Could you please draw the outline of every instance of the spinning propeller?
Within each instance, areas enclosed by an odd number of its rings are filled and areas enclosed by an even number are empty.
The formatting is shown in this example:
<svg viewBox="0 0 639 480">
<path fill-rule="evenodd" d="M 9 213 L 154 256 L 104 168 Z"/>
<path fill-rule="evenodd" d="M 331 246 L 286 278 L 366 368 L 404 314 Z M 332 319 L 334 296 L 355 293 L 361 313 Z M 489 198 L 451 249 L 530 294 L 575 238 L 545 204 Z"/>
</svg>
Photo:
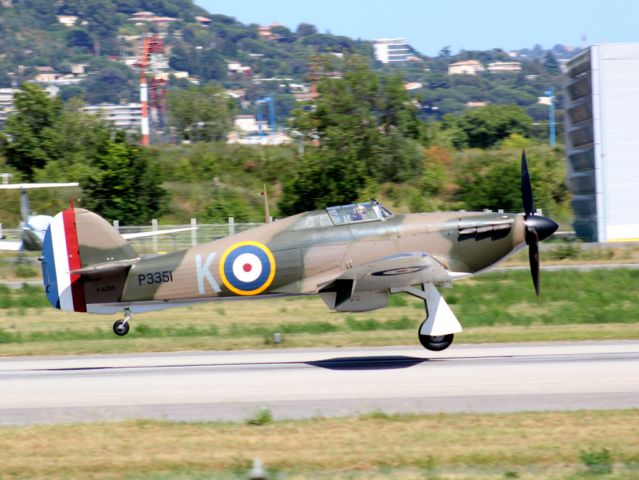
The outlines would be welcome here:
<svg viewBox="0 0 639 480">
<path fill-rule="evenodd" d="M 524 209 L 525 240 L 529 248 L 529 259 L 531 272 L 534 286 L 538 299 L 540 295 L 539 254 L 539 242 L 547 238 L 557 230 L 558 226 L 555 222 L 548 218 L 536 214 L 532 189 L 526 158 L 525 151 L 522 151 L 521 166 L 521 186 L 522 198 Z"/>
</svg>

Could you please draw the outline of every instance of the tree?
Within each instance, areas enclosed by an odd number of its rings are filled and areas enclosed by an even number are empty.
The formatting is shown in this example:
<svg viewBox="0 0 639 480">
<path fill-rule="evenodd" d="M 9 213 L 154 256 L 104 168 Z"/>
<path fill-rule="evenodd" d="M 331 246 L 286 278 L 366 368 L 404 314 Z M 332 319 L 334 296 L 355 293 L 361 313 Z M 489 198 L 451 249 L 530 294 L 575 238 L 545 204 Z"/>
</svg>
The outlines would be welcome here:
<svg viewBox="0 0 639 480">
<path fill-rule="evenodd" d="M 476 210 L 487 208 L 518 212 L 522 210 L 521 189 L 520 148 L 502 147 L 483 151 L 465 151 L 459 160 L 459 196 L 467 209 Z M 535 199 L 536 207 L 543 209 L 546 215 L 557 214 L 567 199 L 567 193 L 565 183 L 565 163 L 562 151 L 538 144 L 528 146 L 526 150 Z"/>
<path fill-rule="evenodd" d="M 56 150 L 56 140 L 62 135 L 57 128 L 62 109 L 62 104 L 58 99 L 50 98 L 46 92 L 39 86 L 33 84 L 23 83 L 14 98 L 16 113 L 10 116 L 6 123 L 5 134 L 2 138 L 1 149 L 7 160 L 8 165 L 12 166 L 22 173 L 27 180 L 33 180 L 35 170 L 42 168 L 50 161 L 59 157 L 62 152 Z"/>
<path fill-rule="evenodd" d="M 166 202 L 166 192 L 162 189 L 159 171 L 151 164 L 149 151 L 127 143 L 124 132 L 115 132 L 112 126 L 95 116 L 83 113 L 79 109 L 82 104 L 81 100 L 73 99 L 65 106 L 57 99 L 49 98 L 40 86 L 25 83 L 15 97 L 16 113 L 7 119 L 6 132 L 7 136 L 3 138 L 1 153 L 6 156 L 8 164 L 22 173 L 27 180 L 50 181 L 78 181 L 87 195 L 84 205 L 111 220 L 118 219 L 127 223 L 145 223 L 162 211 Z"/>
<path fill-rule="evenodd" d="M 297 27 L 296 31 L 296 35 L 299 37 L 305 37 L 313 35 L 315 35 L 318 33 L 317 29 L 314 25 L 306 23 L 300 23 Z"/>
<path fill-rule="evenodd" d="M 306 154 L 303 158 L 294 178 L 284 185 L 283 197 L 278 206 L 280 211 L 284 215 L 288 215 L 317 208 L 324 208 L 328 206 L 351 203 L 357 199 L 366 183 L 365 166 L 361 159 L 356 158 L 354 149 L 348 147 L 341 155 L 333 149 L 328 147 L 321 147 Z"/>
<path fill-rule="evenodd" d="M 284 26 L 279 25 L 271 27 L 271 32 L 275 37 L 275 38 L 281 42 L 288 43 L 292 43 L 294 40 L 294 35 L 292 31 Z"/>
<path fill-rule="evenodd" d="M 84 205 L 109 220 L 117 219 L 124 223 L 133 225 L 147 223 L 166 207 L 167 193 L 161 186 L 161 176 L 159 170 L 149 162 L 150 152 L 138 146 L 127 143 L 123 133 L 118 132 L 113 140 L 109 139 L 102 145 L 101 153 L 90 162 L 94 170 L 91 176 L 82 187 L 87 196 Z"/>
<path fill-rule="evenodd" d="M 64 36 L 68 47 L 75 47 L 79 48 L 88 52 L 92 52 L 94 47 L 94 43 L 90 35 L 84 29 L 76 28 L 70 31 Z"/>
<path fill-rule="evenodd" d="M 360 58 L 346 58 L 343 79 L 321 79 L 319 85 L 320 95 L 316 101 L 314 110 L 295 111 L 294 127 L 313 143 L 320 142 L 319 150 L 309 147 L 301 163 L 298 175 L 286 186 L 280 207 L 283 213 L 292 213 L 312 208 L 354 201 L 362 192 L 369 178 L 379 182 L 404 181 L 419 174 L 423 160 L 420 143 L 424 138 L 424 126 L 418 117 L 418 110 L 403 86 L 403 79 L 400 75 L 380 76 L 371 71 L 367 63 Z"/>
<path fill-rule="evenodd" d="M 559 75 L 561 72 L 559 63 L 556 58 L 554 54 L 550 51 L 548 51 L 545 56 L 543 62 L 544 67 L 550 75 Z"/>
<path fill-rule="evenodd" d="M 438 57 L 447 59 L 448 58 L 451 56 L 451 49 L 449 45 L 445 45 L 447 46 L 442 47 L 438 53 Z"/>
<path fill-rule="evenodd" d="M 133 75 L 131 71 L 125 67 L 113 65 L 105 68 L 93 75 L 85 82 L 86 88 L 86 101 L 90 104 L 108 103 L 120 100 L 130 100 L 135 94 L 137 90 Z"/>
<path fill-rule="evenodd" d="M 503 139 L 514 133 L 528 136 L 532 127 L 532 120 L 522 108 L 514 105 L 491 105 L 480 108 L 467 110 L 459 115 L 445 115 L 442 128 L 455 132 L 454 144 L 456 148 L 470 147 L 475 148 L 486 148 L 496 144 Z"/>
<path fill-rule="evenodd" d="M 226 136 L 233 126 L 233 117 L 235 109 L 235 103 L 226 94 L 223 89 L 215 85 L 207 85 L 203 87 L 192 86 L 184 90 L 174 90 L 169 93 L 169 116 L 171 125 L 175 127 L 177 132 L 183 139 L 193 141 L 216 141 L 225 140 Z"/>
<path fill-rule="evenodd" d="M 194 48 L 179 45 L 172 49 L 169 64 L 173 69 L 178 70 L 187 71 L 191 74 L 199 77 L 201 81 L 216 80 L 221 80 L 225 78 L 228 71 L 227 65 L 221 53 L 214 49 Z"/>
</svg>

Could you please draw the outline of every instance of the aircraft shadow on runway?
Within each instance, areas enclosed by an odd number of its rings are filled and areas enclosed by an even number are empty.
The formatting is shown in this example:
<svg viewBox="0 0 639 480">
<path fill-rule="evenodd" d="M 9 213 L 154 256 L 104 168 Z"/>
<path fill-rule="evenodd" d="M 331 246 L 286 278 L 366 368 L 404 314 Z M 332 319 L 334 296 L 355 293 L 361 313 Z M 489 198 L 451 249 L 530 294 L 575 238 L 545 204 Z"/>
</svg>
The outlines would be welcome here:
<svg viewBox="0 0 639 480">
<path fill-rule="evenodd" d="M 365 356 L 363 357 L 343 357 L 314 361 L 304 362 L 308 365 L 334 370 L 379 370 L 407 368 L 429 360 L 427 358 L 423 358 L 404 356 Z"/>
</svg>

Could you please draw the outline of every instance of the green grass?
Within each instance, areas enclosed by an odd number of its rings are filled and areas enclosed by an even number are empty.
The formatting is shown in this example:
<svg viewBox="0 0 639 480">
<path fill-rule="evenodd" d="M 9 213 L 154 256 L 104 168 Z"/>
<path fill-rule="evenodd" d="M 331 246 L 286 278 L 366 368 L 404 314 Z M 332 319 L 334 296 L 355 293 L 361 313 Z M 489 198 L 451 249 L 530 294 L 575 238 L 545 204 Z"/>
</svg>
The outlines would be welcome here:
<svg viewBox="0 0 639 480">
<path fill-rule="evenodd" d="M 25 284 L 24 283 L 21 289 L 11 289 L 4 285 L 0 285 L 0 309 L 25 308 L 37 308 L 50 307 L 50 306 L 46 298 L 42 287 Z"/>
<path fill-rule="evenodd" d="M 275 333 L 280 333 L 284 347 L 333 346 L 351 346 L 416 344 L 415 333 L 424 316 L 424 302 L 404 294 L 391 295 L 389 307 L 372 312 L 341 314 L 331 313 L 318 297 L 291 298 L 241 302 L 211 303 L 134 316 L 131 331 L 126 338 L 115 338 L 110 329 L 115 317 L 61 312 L 49 307 L 41 287 L 27 286 L 21 289 L 10 289 L 0 286 L 0 355 L 97 352 L 184 350 L 195 349 L 278 348 L 273 339 Z M 455 283 L 453 289 L 440 289 L 465 328 L 455 342 L 497 342 L 639 338 L 639 270 L 617 269 L 582 272 L 571 270 L 542 273 L 542 301 L 537 303 L 529 273 L 524 271 L 489 273 Z"/>
<path fill-rule="evenodd" d="M 532 282 L 528 272 L 488 273 L 456 284 L 452 290 L 441 290 L 444 296 L 465 326 L 519 325 L 524 326 L 536 324 L 549 325 L 611 323 L 633 323 L 639 321 L 639 303 L 636 298 L 639 291 L 639 269 L 616 269 L 585 272 L 573 270 L 542 273 L 542 298 L 539 304 L 534 297 Z"/>
</svg>

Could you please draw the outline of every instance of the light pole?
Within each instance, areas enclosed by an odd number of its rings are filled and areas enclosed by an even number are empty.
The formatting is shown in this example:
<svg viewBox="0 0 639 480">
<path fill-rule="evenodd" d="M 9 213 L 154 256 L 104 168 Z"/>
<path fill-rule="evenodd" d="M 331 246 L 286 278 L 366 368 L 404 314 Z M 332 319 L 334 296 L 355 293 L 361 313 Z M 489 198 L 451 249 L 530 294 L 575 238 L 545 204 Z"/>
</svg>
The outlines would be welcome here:
<svg viewBox="0 0 639 480">
<path fill-rule="evenodd" d="M 549 97 L 549 142 L 550 146 L 555 146 L 556 141 L 555 138 L 555 121 L 554 96 L 552 87 L 544 93 Z"/>
</svg>

